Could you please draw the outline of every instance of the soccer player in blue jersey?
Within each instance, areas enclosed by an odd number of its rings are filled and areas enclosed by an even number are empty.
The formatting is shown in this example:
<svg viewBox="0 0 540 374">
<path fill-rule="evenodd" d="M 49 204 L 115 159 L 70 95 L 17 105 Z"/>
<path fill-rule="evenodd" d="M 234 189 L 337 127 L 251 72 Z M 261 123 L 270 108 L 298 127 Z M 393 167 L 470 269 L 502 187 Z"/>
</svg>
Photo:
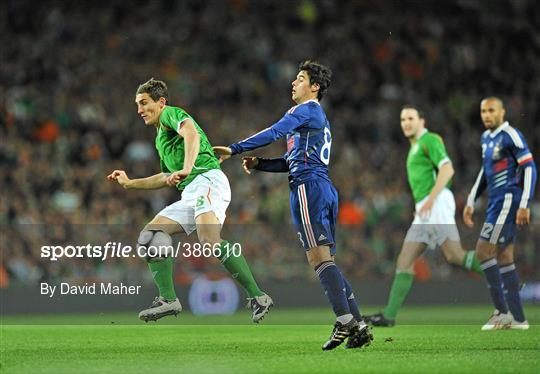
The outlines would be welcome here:
<svg viewBox="0 0 540 374">
<path fill-rule="evenodd" d="M 496 309 L 492 316 L 481 330 L 491 330 L 508 328 L 525 330 L 529 328 L 519 296 L 519 280 L 514 261 L 514 244 L 517 226 L 529 225 L 530 217 L 529 205 L 533 196 L 537 175 L 537 171 L 532 155 L 522 134 L 504 120 L 505 110 L 502 100 L 496 97 L 489 97 L 481 101 L 481 118 L 487 130 L 482 134 L 481 141 L 483 165 L 469 195 L 463 214 L 464 221 L 468 226 L 473 227 L 474 202 L 487 187 L 488 193 L 487 216 L 475 249 L 487 281 L 493 303 Z"/>
<path fill-rule="evenodd" d="M 244 140 L 226 147 L 214 147 L 215 152 L 220 154 L 222 160 L 241 153 L 265 146 L 285 136 L 287 141 L 287 151 L 283 157 L 268 159 L 249 157 L 243 158 L 243 168 L 249 173 L 251 169 L 270 172 L 289 172 L 291 214 L 299 239 L 306 251 L 308 262 L 313 267 L 332 306 L 337 319 L 329 339 L 322 347 L 324 351 L 336 348 L 348 337 L 347 348 L 358 348 L 369 344 L 373 338 L 370 330 L 362 319 L 351 286 L 342 274 L 334 261 L 336 250 L 334 235 L 338 209 L 338 195 L 328 175 L 328 169 L 332 140 L 330 124 L 319 102 L 327 91 L 331 80 L 331 72 L 328 67 L 312 61 L 305 61 L 300 64 L 296 79 L 292 83 L 292 99 L 297 105 L 288 110 L 282 118 L 271 126 Z"/>
</svg>

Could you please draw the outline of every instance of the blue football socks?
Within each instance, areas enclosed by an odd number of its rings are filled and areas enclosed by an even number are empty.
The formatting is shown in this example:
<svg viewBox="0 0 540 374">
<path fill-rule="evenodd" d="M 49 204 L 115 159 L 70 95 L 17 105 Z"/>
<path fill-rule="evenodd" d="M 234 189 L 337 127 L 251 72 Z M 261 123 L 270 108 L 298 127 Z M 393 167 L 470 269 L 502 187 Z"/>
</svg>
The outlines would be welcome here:
<svg viewBox="0 0 540 374">
<path fill-rule="evenodd" d="M 345 287 L 345 294 L 348 302 L 349 308 L 349 309 L 351 313 L 357 321 L 361 321 L 362 319 L 356 299 L 351 286 L 347 280 L 345 276 L 342 275 L 343 280 Z"/>
<path fill-rule="evenodd" d="M 348 301 L 345 292 L 345 286 L 343 278 L 336 264 L 332 261 L 327 261 L 318 265 L 315 270 L 320 280 L 322 286 L 328 299 L 331 304 L 336 317 L 346 316 L 351 314 Z"/>
<path fill-rule="evenodd" d="M 507 313 L 508 309 L 503 291 L 502 281 L 501 276 L 497 262 L 496 258 L 492 258 L 481 263 L 481 267 L 484 272 L 488 285 L 493 303 L 496 309 L 501 313 Z"/>
<path fill-rule="evenodd" d="M 506 300 L 509 309 L 513 316 L 516 321 L 521 322 L 525 321 L 525 318 L 523 309 L 519 294 L 519 277 L 516 270 L 515 264 L 511 263 L 500 267 L 500 272 L 503 283 L 504 284 Z"/>
</svg>

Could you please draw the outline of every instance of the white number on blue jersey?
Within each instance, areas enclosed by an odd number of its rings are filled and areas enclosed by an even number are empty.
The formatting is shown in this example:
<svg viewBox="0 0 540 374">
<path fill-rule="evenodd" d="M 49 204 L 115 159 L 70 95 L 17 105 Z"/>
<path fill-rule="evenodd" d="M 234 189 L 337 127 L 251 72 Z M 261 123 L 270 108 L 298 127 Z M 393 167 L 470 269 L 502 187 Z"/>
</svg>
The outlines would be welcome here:
<svg viewBox="0 0 540 374">
<path fill-rule="evenodd" d="M 483 227 L 480 235 L 481 237 L 486 239 L 490 239 L 491 232 L 492 232 L 494 227 L 492 223 L 488 223 L 486 222 Z"/>
<path fill-rule="evenodd" d="M 320 154 L 320 158 L 325 165 L 329 165 L 330 159 L 330 154 L 331 146 L 332 142 L 331 133 L 328 127 L 324 127 L 324 143 L 321 149 Z"/>
</svg>

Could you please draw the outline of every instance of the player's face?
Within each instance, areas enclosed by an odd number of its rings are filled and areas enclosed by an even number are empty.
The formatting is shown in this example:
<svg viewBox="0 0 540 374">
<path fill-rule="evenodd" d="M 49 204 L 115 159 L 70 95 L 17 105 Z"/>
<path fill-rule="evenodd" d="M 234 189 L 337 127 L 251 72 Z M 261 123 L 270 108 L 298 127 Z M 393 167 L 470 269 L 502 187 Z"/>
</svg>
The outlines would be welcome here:
<svg viewBox="0 0 540 374">
<path fill-rule="evenodd" d="M 310 84 L 309 74 L 305 71 L 300 71 L 295 79 L 292 83 L 292 100 L 299 104 L 311 99 L 317 98 L 318 84 Z"/>
<path fill-rule="evenodd" d="M 165 99 L 161 98 L 157 101 L 153 100 L 148 93 L 140 93 L 142 94 L 137 94 L 135 99 L 137 106 L 137 113 L 141 116 L 144 121 L 146 125 L 155 125 L 159 123 L 159 117 L 165 105 Z"/>
<path fill-rule="evenodd" d="M 416 137 L 419 132 L 424 128 L 424 119 L 420 118 L 416 109 L 403 109 L 400 115 L 401 127 L 403 132 L 405 136 L 409 138 Z"/>
<path fill-rule="evenodd" d="M 500 100 L 489 99 L 481 101 L 481 117 L 485 127 L 490 130 L 494 130 L 503 123 L 505 111 Z"/>
</svg>

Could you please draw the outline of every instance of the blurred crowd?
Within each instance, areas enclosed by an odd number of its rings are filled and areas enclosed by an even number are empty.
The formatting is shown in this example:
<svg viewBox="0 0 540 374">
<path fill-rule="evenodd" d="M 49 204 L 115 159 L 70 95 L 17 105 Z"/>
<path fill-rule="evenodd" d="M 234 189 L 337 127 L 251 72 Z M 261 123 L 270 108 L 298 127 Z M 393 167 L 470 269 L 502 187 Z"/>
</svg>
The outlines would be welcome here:
<svg viewBox="0 0 540 374">
<path fill-rule="evenodd" d="M 470 0 L 442 1 L 317 1 L 223 0 L 201 1 L 108 1 L 106 6 L 85 2 L 11 0 L 4 3 L 0 22 L 2 51 L 0 77 L 0 184 L 2 191 L 0 202 L 1 248 L 0 286 L 63 279 L 151 280 L 142 260 L 120 261 L 69 260 L 57 264 L 39 257 L 39 246 L 48 241 L 63 243 L 97 240 L 91 227 L 119 228 L 133 244 L 141 227 L 163 207 L 179 198 L 177 190 L 127 191 L 104 178 L 114 169 L 125 169 L 130 177 L 144 177 L 160 172 L 154 145 L 155 129 L 145 126 L 137 114 L 133 96 L 138 85 L 151 77 L 168 82 L 171 104 L 186 109 L 207 133 L 212 145 L 227 145 L 274 123 L 292 104 L 289 90 L 299 62 L 310 57 L 329 65 L 334 71 L 332 86 L 322 102 L 332 125 L 331 175 L 341 197 L 338 236 L 339 264 L 350 277 L 361 280 L 389 277 L 394 273 L 394 261 L 413 216 L 413 204 L 405 173 L 405 160 L 409 145 L 400 130 L 399 113 L 402 104 L 416 104 L 427 113 L 427 128 L 442 135 L 456 170 L 453 187 L 458 205 L 458 222 L 465 198 L 481 165 L 479 139 L 484 129 L 479 117 L 479 101 L 487 95 L 499 95 L 506 104 L 508 121 L 523 132 L 534 155 L 540 160 L 540 86 L 535 78 L 540 76 L 540 9 L 533 0 L 491 1 Z M 233 192 L 225 233 L 239 242 L 259 279 L 314 278 L 290 225 L 287 177 L 279 174 L 244 174 L 237 159 L 223 164 Z M 533 246 L 540 241 L 538 225 L 540 209 L 537 197 L 532 209 L 534 224 L 519 235 L 517 260 L 524 279 L 540 278 L 540 255 Z M 436 278 L 469 276 L 461 270 L 442 263 L 440 255 L 430 253 L 418 272 Z M 215 262 L 178 258 L 178 282 L 187 282 L 195 273 L 220 271 Z M 254 154 L 273 157 L 283 154 L 286 146 L 281 142 Z M 477 231 L 461 230 L 466 248 L 474 247 Z"/>
</svg>

